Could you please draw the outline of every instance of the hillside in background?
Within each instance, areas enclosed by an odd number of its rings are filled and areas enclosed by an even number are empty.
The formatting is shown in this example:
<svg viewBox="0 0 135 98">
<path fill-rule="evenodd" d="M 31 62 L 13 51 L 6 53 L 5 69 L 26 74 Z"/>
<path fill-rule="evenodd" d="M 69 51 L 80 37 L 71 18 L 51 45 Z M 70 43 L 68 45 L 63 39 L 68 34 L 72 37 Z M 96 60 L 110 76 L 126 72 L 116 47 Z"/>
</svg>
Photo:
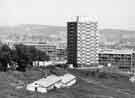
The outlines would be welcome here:
<svg viewBox="0 0 135 98">
<path fill-rule="evenodd" d="M 60 41 L 66 41 L 67 36 L 66 31 L 66 27 L 58 26 L 39 25 L 25 24 L 20 25 L 11 27 L 0 27 L 0 39 L 3 40 L 5 39 L 17 41 L 51 41 L 55 42 Z M 126 45 L 131 46 L 135 46 L 135 31 L 122 30 L 114 29 L 104 29 L 100 30 L 100 44 L 108 45 L 112 45 L 121 46 Z"/>
<path fill-rule="evenodd" d="M 49 41 L 53 41 L 52 40 L 54 41 L 65 40 L 65 33 L 66 29 L 64 27 L 56 26 L 40 25 L 35 25 L 27 24 L 25 25 L 21 25 L 10 27 L 0 27 L 0 39 L 3 40 L 5 39 L 19 41 L 17 40 L 24 41 L 47 41 L 45 40 Z"/>
<path fill-rule="evenodd" d="M 116 42 L 114 43 L 125 41 L 134 42 L 135 40 L 135 31 L 122 30 L 114 29 L 102 29 L 104 30 L 100 30 L 101 36 L 104 40 L 104 42 Z"/>
</svg>

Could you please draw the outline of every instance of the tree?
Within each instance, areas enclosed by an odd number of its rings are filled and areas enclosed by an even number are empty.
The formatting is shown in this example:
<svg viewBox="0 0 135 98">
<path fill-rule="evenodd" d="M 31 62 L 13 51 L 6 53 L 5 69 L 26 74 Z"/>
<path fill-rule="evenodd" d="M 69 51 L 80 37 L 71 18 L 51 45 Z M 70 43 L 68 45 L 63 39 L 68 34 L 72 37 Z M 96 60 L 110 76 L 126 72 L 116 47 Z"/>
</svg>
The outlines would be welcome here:
<svg viewBox="0 0 135 98">
<path fill-rule="evenodd" d="M 36 55 L 36 60 L 43 61 L 49 61 L 50 59 L 48 55 L 44 52 L 39 50 L 37 50 Z"/>
<path fill-rule="evenodd" d="M 28 46 L 21 44 L 17 45 L 15 45 L 15 49 L 11 49 L 7 46 L 9 45 L 2 45 L 0 48 L 0 70 L 5 71 L 7 70 L 9 64 L 11 66 L 9 67 L 14 67 L 14 65 L 18 65 L 17 68 L 17 70 L 21 71 L 25 71 L 26 67 L 30 66 L 28 65 L 32 66 L 34 60 L 35 61 L 47 61 L 49 60 L 49 56 L 44 52 L 39 50 L 32 46 Z"/>
<path fill-rule="evenodd" d="M 37 60 L 38 61 L 46 61 L 44 60 L 48 61 L 49 60 L 49 56 L 45 54 L 47 53 L 44 52 L 39 50 L 32 46 L 28 46 L 20 44 L 19 45 L 15 45 L 15 51 L 12 51 L 12 57 L 13 61 L 17 62 L 18 66 L 18 68 L 17 69 L 21 71 L 25 71 L 26 67 L 29 65 L 31 65 L 32 67 L 32 62 Z"/>
<path fill-rule="evenodd" d="M 6 71 L 7 69 L 8 64 L 12 63 L 9 61 L 11 61 L 11 57 L 10 52 L 11 54 L 11 50 L 7 45 L 3 45 L 0 49 L 0 66 L 1 64 L 0 68 L 2 71 Z"/>
<path fill-rule="evenodd" d="M 26 45 L 18 44 L 20 45 L 15 45 L 15 51 L 13 51 L 13 55 L 12 59 L 16 62 L 17 62 L 18 65 L 17 70 L 24 71 L 25 71 L 25 70 L 27 66 L 32 60 L 32 55 L 29 51 L 29 47 L 25 46 Z"/>
</svg>

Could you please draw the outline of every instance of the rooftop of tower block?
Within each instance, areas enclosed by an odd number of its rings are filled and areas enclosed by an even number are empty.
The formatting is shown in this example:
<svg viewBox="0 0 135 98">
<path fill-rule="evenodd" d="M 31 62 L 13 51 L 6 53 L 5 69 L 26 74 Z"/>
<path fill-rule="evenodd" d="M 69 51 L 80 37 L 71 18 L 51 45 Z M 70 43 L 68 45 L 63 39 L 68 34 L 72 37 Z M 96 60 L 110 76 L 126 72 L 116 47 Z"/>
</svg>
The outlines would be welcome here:
<svg viewBox="0 0 135 98">
<path fill-rule="evenodd" d="M 88 17 L 82 17 L 78 16 L 76 17 L 72 17 L 68 19 L 68 22 L 73 22 L 86 23 L 97 23 L 95 24 L 99 23 L 94 19 L 92 19 Z"/>
</svg>

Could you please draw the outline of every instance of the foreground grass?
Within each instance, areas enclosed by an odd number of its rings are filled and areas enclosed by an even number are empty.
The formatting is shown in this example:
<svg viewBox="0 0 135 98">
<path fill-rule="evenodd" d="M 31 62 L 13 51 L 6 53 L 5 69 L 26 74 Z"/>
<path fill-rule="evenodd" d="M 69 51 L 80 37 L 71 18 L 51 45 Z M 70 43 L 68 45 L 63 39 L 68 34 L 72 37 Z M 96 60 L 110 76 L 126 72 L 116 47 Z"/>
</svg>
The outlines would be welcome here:
<svg viewBox="0 0 135 98">
<path fill-rule="evenodd" d="M 30 83 L 41 78 L 45 76 L 45 71 L 47 70 L 43 69 L 43 70 L 36 68 L 37 69 L 32 69 L 25 72 L 26 73 L 16 71 L 0 72 L 0 98 L 42 98 L 135 98 L 135 96 L 132 94 L 135 94 L 135 84 L 130 83 L 128 80 L 129 77 L 122 76 L 113 74 L 97 73 L 96 75 L 91 75 L 93 74 L 89 71 L 65 70 L 58 68 L 47 68 L 52 71 L 48 71 L 48 74 L 55 73 L 58 75 L 60 75 L 67 71 L 77 76 L 77 83 L 73 86 L 69 88 L 65 88 L 57 89 L 53 91 L 48 92 L 47 94 L 42 94 L 38 93 L 38 94 L 31 92 L 25 90 L 25 88 L 18 89 L 15 87 L 17 87 L 19 83 L 25 84 Z"/>
<path fill-rule="evenodd" d="M 92 74 L 94 73 L 90 71 L 78 70 L 70 70 L 71 73 L 75 75 L 82 80 L 83 80 L 87 83 L 88 83 L 87 85 L 88 89 L 91 88 L 93 89 L 92 85 L 96 86 L 95 87 L 94 94 L 96 91 L 96 94 L 101 93 L 103 95 L 107 95 L 111 96 L 115 98 L 135 98 L 135 84 L 130 82 L 129 79 L 131 77 L 119 74 L 111 73 L 97 72 L 96 74 Z"/>
</svg>

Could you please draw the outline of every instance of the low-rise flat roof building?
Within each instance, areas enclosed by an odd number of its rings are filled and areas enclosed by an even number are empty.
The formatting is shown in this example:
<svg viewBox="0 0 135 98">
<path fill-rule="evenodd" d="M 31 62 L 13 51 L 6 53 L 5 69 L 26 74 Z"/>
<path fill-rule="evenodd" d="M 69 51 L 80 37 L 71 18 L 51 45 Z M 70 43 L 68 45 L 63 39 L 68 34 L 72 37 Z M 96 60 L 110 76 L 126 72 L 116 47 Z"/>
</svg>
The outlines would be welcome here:
<svg viewBox="0 0 135 98">
<path fill-rule="evenodd" d="M 134 70 L 135 62 L 135 52 L 132 50 L 121 50 L 111 49 L 108 49 L 104 50 L 100 50 L 99 53 L 99 64 L 102 65 L 109 66 L 107 65 L 112 65 L 118 67 L 118 68 L 123 70 L 126 71 L 132 71 L 133 68 Z"/>
<path fill-rule="evenodd" d="M 27 85 L 26 89 L 30 91 L 35 91 L 35 88 L 37 88 L 37 91 L 43 93 L 45 93 L 49 90 L 53 89 L 57 83 L 58 83 L 62 80 L 60 78 L 54 75 L 51 75 L 46 78 L 43 78 L 32 83 Z"/>
</svg>

